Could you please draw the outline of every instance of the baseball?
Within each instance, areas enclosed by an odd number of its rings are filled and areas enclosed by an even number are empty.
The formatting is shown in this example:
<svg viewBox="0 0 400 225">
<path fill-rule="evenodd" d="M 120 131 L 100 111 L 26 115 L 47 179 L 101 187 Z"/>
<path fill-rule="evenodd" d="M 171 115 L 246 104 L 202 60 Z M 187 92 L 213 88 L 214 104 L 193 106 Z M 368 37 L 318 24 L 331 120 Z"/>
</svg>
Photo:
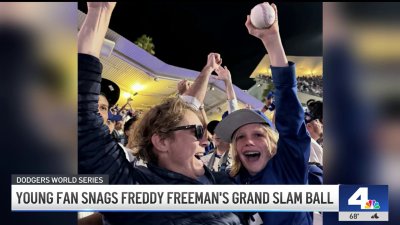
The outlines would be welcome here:
<svg viewBox="0 0 400 225">
<path fill-rule="evenodd" d="M 268 3 L 261 3 L 257 5 L 251 10 L 250 17 L 251 22 L 256 28 L 263 29 L 270 27 L 274 22 L 276 17 L 275 12 L 272 6 Z"/>
</svg>

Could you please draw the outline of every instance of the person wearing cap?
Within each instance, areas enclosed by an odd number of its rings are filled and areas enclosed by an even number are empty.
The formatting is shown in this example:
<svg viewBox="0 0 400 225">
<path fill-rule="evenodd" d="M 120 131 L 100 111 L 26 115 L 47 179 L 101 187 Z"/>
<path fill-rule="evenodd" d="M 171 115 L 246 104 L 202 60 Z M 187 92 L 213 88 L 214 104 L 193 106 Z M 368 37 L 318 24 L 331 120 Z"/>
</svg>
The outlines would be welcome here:
<svg viewBox="0 0 400 225">
<path fill-rule="evenodd" d="M 79 157 L 78 172 L 86 174 L 108 174 L 110 184 L 191 184 L 195 185 L 208 184 L 232 184 L 233 180 L 227 175 L 210 171 L 202 162 L 195 157 L 195 153 L 206 146 L 207 140 L 204 134 L 205 123 L 198 111 L 189 106 L 179 98 L 166 98 L 162 103 L 151 108 L 142 118 L 135 128 L 134 145 L 138 150 L 134 154 L 147 163 L 147 167 L 133 165 L 127 160 L 122 148 L 111 137 L 98 113 L 97 108 L 102 68 L 102 64 L 99 59 L 101 46 L 104 39 L 115 3 L 97 2 L 88 2 L 88 13 L 78 35 L 78 149 Z M 120 225 L 137 224 L 164 224 L 168 225 L 191 224 L 239 225 L 246 224 L 242 213 L 222 212 L 186 212 L 174 213 L 152 212 L 131 213 L 111 212 L 102 212 L 104 224 L 116 224 Z M 215 55 L 210 55 L 211 63 L 216 66 Z M 212 72 L 213 65 L 206 71 Z"/>
<path fill-rule="evenodd" d="M 111 134 L 116 142 L 121 143 L 123 146 L 124 142 L 124 136 L 123 127 L 122 116 L 120 115 L 114 115 L 114 117 L 119 117 L 114 121 L 113 121 L 115 124 L 113 131 L 112 130 Z"/>
<path fill-rule="evenodd" d="M 266 112 L 267 110 L 272 111 L 276 110 L 275 109 L 274 97 L 274 93 L 275 92 L 271 91 L 266 95 L 268 96 L 264 97 L 265 103 L 264 107 L 260 110 L 263 112 Z"/>
<path fill-rule="evenodd" d="M 103 119 L 103 122 L 108 126 L 110 134 L 111 133 L 113 133 L 115 129 L 116 123 L 121 119 L 113 113 L 113 111 L 117 102 L 119 98 L 120 93 L 120 89 L 118 85 L 112 81 L 104 78 L 102 78 L 101 85 L 101 89 L 99 99 L 99 112 Z"/>
<path fill-rule="evenodd" d="M 306 124 L 307 130 L 311 136 L 310 151 L 310 156 L 308 166 L 308 184 L 321 185 L 323 184 L 323 149 L 321 145 L 316 140 L 322 140 L 323 126 L 319 121 L 319 119 L 309 112 L 305 112 L 304 120 Z M 314 212 L 312 215 L 313 219 L 317 219 L 322 220 L 322 216 L 320 212 Z"/>
<path fill-rule="evenodd" d="M 260 111 L 245 109 L 238 110 L 230 114 L 218 124 L 215 130 L 216 134 L 222 139 L 232 143 L 232 166 L 230 174 L 235 177 L 237 182 L 243 184 L 308 184 L 308 163 L 310 152 L 310 139 L 304 121 L 304 111 L 297 97 L 295 69 L 295 64 L 287 60 L 280 37 L 277 19 L 271 27 L 264 29 L 257 29 L 251 23 L 248 15 L 246 25 L 249 33 L 262 41 L 268 53 L 270 61 L 273 80 L 275 88 L 275 98 L 276 109 L 275 128 L 266 116 Z M 259 214 L 264 224 L 287 224 L 308 225 L 312 224 L 311 214 L 307 212 L 260 212 Z M 277 6 L 271 4 L 275 11 L 278 19 Z"/>
<path fill-rule="evenodd" d="M 272 117 L 272 121 L 274 124 L 275 122 L 275 113 L 274 111 L 276 107 L 274 101 L 274 93 L 275 92 L 271 91 L 266 95 L 268 96 L 264 97 L 265 103 L 264 107 L 261 110 L 261 112 L 266 113 L 268 113 L 270 118 Z M 270 115 L 272 114 L 272 116 Z"/>
<path fill-rule="evenodd" d="M 321 166 L 323 166 L 323 149 L 321 144 L 319 143 L 322 143 L 323 131 L 323 126 L 320 122 L 318 118 L 314 117 L 311 113 L 307 112 L 305 114 L 305 121 L 307 130 L 309 133 L 311 137 L 311 146 L 310 159 L 310 163 L 315 163 Z"/>
<path fill-rule="evenodd" d="M 136 114 L 124 123 L 124 127 L 123 129 L 125 137 L 123 145 L 128 147 L 130 141 L 132 142 L 133 135 L 133 131 L 136 124 L 137 119 L 138 121 L 138 117 Z"/>
<path fill-rule="evenodd" d="M 106 124 L 109 119 L 110 109 L 111 108 L 116 104 L 119 98 L 120 93 L 120 89 L 118 85 L 110 80 L 103 78 L 102 77 L 101 84 L 101 88 L 99 97 L 98 102 L 98 108 L 99 112 L 103 119 L 104 124 Z"/>
<path fill-rule="evenodd" d="M 306 103 L 308 110 L 313 116 L 314 117 L 318 119 L 321 124 L 323 124 L 323 103 L 322 101 L 318 101 L 314 99 L 309 99 Z"/>
<path fill-rule="evenodd" d="M 228 167 L 229 167 L 231 162 L 230 151 L 230 143 L 222 140 L 222 139 L 218 137 L 218 136 L 214 131 L 216 126 L 218 125 L 219 121 L 215 120 L 208 122 L 207 129 L 212 135 L 212 138 L 215 145 L 215 147 L 212 151 L 212 152 L 202 157 L 201 158 L 201 159 L 206 166 L 213 171 L 223 172 L 227 171 Z"/>
</svg>

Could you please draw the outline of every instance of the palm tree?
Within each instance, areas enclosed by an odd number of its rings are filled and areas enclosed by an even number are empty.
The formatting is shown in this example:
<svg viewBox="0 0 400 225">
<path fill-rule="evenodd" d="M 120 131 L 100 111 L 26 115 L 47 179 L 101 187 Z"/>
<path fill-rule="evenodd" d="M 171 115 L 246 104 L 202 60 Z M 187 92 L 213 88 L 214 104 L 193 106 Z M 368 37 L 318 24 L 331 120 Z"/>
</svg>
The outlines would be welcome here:
<svg viewBox="0 0 400 225">
<path fill-rule="evenodd" d="M 149 53 L 153 55 L 155 54 L 155 50 L 154 52 L 155 47 L 153 42 L 152 41 L 152 37 L 148 36 L 145 34 L 142 35 L 142 36 L 138 38 L 135 42 L 135 44 Z"/>
</svg>

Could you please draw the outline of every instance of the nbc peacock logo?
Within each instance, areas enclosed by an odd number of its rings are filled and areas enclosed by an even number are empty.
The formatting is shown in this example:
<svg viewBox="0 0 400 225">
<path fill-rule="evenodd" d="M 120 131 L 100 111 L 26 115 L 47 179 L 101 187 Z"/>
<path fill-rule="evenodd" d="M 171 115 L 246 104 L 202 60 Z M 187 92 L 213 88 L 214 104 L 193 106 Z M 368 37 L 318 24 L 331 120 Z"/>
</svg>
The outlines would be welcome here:
<svg viewBox="0 0 400 225">
<path fill-rule="evenodd" d="M 367 209 L 380 209 L 380 206 L 378 201 L 374 200 L 368 200 L 366 203 L 364 208 Z"/>
</svg>

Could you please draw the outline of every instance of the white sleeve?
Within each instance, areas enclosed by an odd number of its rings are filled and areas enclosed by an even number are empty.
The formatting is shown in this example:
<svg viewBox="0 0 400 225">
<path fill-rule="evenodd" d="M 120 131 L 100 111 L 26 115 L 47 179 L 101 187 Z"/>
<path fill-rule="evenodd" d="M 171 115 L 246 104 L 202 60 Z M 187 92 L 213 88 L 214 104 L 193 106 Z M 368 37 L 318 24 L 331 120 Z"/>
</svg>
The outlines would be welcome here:
<svg viewBox="0 0 400 225">
<path fill-rule="evenodd" d="M 323 165 L 323 150 L 321 146 L 313 139 L 311 137 L 310 151 L 310 155 L 309 162 L 315 162 L 320 164 Z"/>
<path fill-rule="evenodd" d="M 131 151 L 120 143 L 118 143 L 122 148 L 124 150 L 126 157 L 126 159 L 130 162 L 131 162 L 135 161 L 136 157 L 131 153 Z"/>
<path fill-rule="evenodd" d="M 238 110 L 238 103 L 236 98 L 234 99 L 226 101 L 228 102 L 228 113 L 231 113 L 237 110 Z"/>
<path fill-rule="evenodd" d="M 201 106 L 201 102 L 195 97 L 187 95 L 179 95 L 180 98 L 188 105 L 197 111 L 199 110 Z"/>
</svg>

